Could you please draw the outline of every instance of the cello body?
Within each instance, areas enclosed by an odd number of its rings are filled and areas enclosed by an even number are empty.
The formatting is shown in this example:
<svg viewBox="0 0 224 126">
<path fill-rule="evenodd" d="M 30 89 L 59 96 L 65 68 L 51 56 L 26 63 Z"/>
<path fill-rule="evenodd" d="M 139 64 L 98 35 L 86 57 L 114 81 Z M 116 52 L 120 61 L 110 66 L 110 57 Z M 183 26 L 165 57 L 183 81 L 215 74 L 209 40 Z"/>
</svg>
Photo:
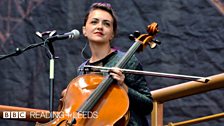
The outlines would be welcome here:
<svg viewBox="0 0 224 126">
<path fill-rule="evenodd" d="M 116 123 L 120 125 L 126 125 L 128 121 L 128 112 L 129 102 L 128 97 L 126 92 L 120 85 L 116 84 L 112 84 L 104 95 L 99 101 L 95 107 L 89 112 L 88 111 L 86 117 L 84 114 L 77 112 L 78 109 L 85 101 L 100 83 L 103 79 L 103 76 L 95 74 L 85 74 L 87 75 L 82 75 L 75 78 L 70 82 L 67 88 L 67 91 L 65 95 L 62 99 L 63 105 L 60 114 L 51 121 L 47 123 L 41 124 L 36 122 L 36 126 L 67 126 L 73 119 L 74 118 L 76 119 L 76 123 L 70 126 L 95 126 L 116 125 Z"/>
</svg>

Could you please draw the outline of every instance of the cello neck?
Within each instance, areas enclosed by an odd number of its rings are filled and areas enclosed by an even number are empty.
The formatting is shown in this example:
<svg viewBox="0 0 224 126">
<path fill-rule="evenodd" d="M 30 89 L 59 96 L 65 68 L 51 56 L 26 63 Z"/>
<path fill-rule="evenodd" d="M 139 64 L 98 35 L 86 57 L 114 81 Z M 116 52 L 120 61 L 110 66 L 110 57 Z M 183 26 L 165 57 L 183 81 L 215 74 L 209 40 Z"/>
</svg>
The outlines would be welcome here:
<svg viewBox="0 0 224 126">
<path fill-rule="evenodd" d="M 120 68 L 124 68 L 124 67 L 134 54 L 140 46 L 142 44 L 139 42 L 135 42 L 122 58 L 115 66 L 116 67 Z"/>
</svg>

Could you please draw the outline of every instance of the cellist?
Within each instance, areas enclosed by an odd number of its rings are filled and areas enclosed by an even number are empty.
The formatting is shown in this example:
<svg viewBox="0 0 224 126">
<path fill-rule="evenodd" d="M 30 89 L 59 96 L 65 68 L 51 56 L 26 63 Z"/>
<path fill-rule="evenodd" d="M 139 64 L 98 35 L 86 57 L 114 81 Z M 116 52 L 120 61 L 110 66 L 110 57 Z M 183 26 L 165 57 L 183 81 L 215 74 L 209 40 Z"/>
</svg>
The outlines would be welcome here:
<svg viewBox="0 0 224 126">
<path fill-rule="evenodd" d="M 85 64 L 86 65 L 113 67 L 125 53 L 111 47 L 112 41 L 116 34 L 117 28 L 117 19 L 115 13 L 112 8 L 111 4 L 107 3 L 93 3 L 90 8 L 85 17 L 83 27 L 83 34 L 88 41 L 91 53 L 91 57 L 80 65 L 79 69 L 83 68 Z M 120 85 L 124 88 L 128 95 L 130 103 L 129 112 L 130 110 L 130 118 L 127 126 L 148 126 L 147 120 L 145 116 L 151 112 L 153 107 L 152 102 L 152 98 L 145 79 L 143 75 L 124 74 L 118 68 L 114 68 L 109 74 L 118 82 L 116 83 Z M 134 55 L 127 64 L 126 69 L 131 69 L 142 70 L 142 66 Z M 83 72 L 79 71 L 79 75 L 84 74 Z M 64 89 L 63 93 L 66 91 Z"/>
</svg>

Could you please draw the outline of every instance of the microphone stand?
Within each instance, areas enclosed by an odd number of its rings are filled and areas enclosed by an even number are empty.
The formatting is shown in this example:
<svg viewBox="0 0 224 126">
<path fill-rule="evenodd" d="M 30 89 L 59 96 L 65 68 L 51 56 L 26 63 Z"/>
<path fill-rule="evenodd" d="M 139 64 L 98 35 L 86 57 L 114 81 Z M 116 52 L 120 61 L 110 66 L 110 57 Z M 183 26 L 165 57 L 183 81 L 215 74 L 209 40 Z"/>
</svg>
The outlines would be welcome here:
<svg viewBox="0 0 224 126">
<path fill-rule="evenodd" d="M 50 61 L 49 59 L 49 108 L 50 116 L 50 120 L 54 120 L 53 119 L 54 114 L 53 116 L 54 96 L 54 68 L 55 64 L 54 60 L 56 57 L 55 58 L 54 48 L 52 42 L 55 40 L 51 39 L 48 38 L 52 37 L 55 33 L 56 35 L 56 33 L 55 29 L 54 31 L 48 31 L 44 33 L 42 33 L 36 32 L 36 35 L 44 41 L 46 41 L 46 43 L 44 45 L 47 43 L 48 47 L 49 48 L 46 48 L 50 56 L 49 57 Z M 45 39 L 44 40 L 43 35 L 46 35 L 44 34 L 49 34 L 49 37 Z"/>
<path fill-rule="evenodd" d="M 50 90 L 49 103 L 50 119 L 51 121 L 53 118 L 53 98 L 54 92 L 53 94 L 54 82 L 54 60 L 55 58 L 54 53 L 54 49 L 52 44 L 53 40 L 49 41 L 48 38 L 44 40 L 42 37 L 43 42 L 39 42 L 39 43 L 32 44 L 22 49 L 18 48 L 16 48 L 15 52 L 10 53 L 5 55 L 0 55 L 1 56 L 0 59 L 1 60 L 8 58 L 8 57 L 17 56 L 21 54 L 26 51 L 39 46 L 47 44 L 49 47 L 48 51 L 50 55 L 50 59 L 49 64 L 50 64 L 49 69 L 49 81 L 50 85 L 49 92 Z"/>
<path fill-rule="evenodd" d="M 54 60 L 55 58 L 53 45 L 51 41 L 50 40 L 47 44 L 49 49 L 48 51 L 50 55 L 49 66 L 49 85 L 50 83 L 49 90 L 49 106 L 50 116 L 50 120 L 54 119 L 53 118 L 53 105 L 54 99 L 53 101 L 54 91 L 54 65 L 55 67 L 54 63 L 55 64 Z"/>
</svg>

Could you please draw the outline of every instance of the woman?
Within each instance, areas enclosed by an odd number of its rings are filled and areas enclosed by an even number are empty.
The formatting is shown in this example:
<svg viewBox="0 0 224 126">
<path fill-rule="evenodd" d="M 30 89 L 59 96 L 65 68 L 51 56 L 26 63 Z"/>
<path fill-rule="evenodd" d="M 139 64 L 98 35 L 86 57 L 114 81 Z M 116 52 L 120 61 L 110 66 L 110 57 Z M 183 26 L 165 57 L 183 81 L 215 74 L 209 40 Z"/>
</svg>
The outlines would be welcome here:
<svg viewBox="0 0 224 126">
<path fill-rule="evenodd" d="M 87 38 L 91 52 L 91 58 L 82 64 L 79 68 L 83 68 L 84 65 L 90 65 L 110 67 L 114 67 L 116 63 L 120 60 L 124 53 L 111 47 L 111 42 L 114 37 L 116 33 L 117 27 L 117 20 L 113 10 L 110 4 L 106 3 L 94 3 L 90 8 L 85 18 L 84 22 L 83 31 L 83 35 Z M 130 111 L 130 119 L 128 125 L 131 126 L 141 126 L 148 125 L 146 120 L 145 115 L 149 114 L 152 110 L 152 98 L 148 88 L 147 83 L 143 75 L 136 75 L 128 74 L 124 75 L 117 67 L 109 74 L 116 80 L 118 84 L 122 85 L 126 91 L 129 97 L 130 105 L 129 109 Z M 133 56 L 127 64 L 125 68 L 128 69 L 134 69 L 143 70 L 137 59 Z M 79 72 L 80 75 L 84 73 Z"/>
</svg>

